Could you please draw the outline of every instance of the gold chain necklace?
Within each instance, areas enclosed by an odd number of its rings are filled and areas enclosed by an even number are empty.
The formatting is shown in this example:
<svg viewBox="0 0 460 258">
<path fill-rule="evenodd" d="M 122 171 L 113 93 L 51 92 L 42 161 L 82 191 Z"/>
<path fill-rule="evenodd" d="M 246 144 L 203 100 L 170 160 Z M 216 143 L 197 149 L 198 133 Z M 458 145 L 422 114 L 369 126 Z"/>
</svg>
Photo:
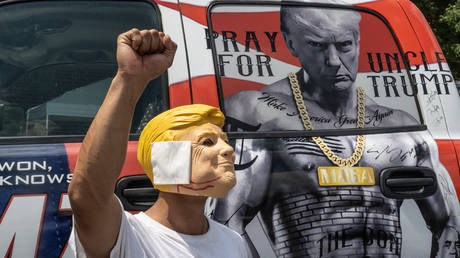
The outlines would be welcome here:
<svg viewBox="0 0 460 258">
<path fill-rule="evenodd" d="M 340 167 L 351 167 L 358 163 L 362 156 L 364 150 L 365 140 L 365 135 L 357 135 L 357 143 L 354 152 L 350 157 L 345 159 L 338 156 L 331 150 L 321 137 L 311 137 L 314 141 L 331 162 Z M 306 130 L 313 130 L 313 128 L 302 96 L 296 74 L 291 72 L 289 76 L 290 85 L 296 102 L 297 108 L 300 114 L 301 119 Z M 362 87 L 357 87 L 358 105 L 358 111 L 357 128 L 364 128 L 365 107 L 364 90 Z"/>
</svg>

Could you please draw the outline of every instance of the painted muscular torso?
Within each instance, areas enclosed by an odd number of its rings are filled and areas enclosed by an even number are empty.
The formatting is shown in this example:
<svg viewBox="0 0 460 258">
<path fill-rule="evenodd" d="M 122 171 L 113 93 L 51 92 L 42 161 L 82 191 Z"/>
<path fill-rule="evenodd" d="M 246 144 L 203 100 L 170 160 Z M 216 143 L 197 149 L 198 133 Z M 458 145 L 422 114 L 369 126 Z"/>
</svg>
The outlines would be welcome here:
<svg viewBox="0 0 460 258">
<path fill-rule="evenodd" d="M 318 166 L 333 166 L 330 161 L 321 154 L 321 150 L 308 138 L 299 138 L 283 139 L 279 151 L 274 151 L 266 197 L 263 202 L 261 215 L 270 228 L 267 229 L 272 239 L 277 255 L 281 257 L 295 255 L 317 257 L 345 257 L 349 256 L 362 257 L 368 255 L 373 258 L 377 255 L 392 257 L 399 257 L 401 249 L 401 231 L 399 221 L 399 210 L 400 202 L 383 196 L 379 187 L 379 174 L 383 168 L 395 166 L 415 166 L 417 162 L 415 143 L 408 140 L 407 134 L 387 136 L 383 142 L 380 135 L 368 135 L 363 157 L 356 166 L 365 167 L 372 167 L 375 173 L 376 184 L 372 186 L 320 186 L 318 182 Z M 348 157 L 353 149 L 355 136 L 326 138 L 327 143 L 342 157 Z"/>
<path fill-rule="evenodd" d="M 334 166 L 309 137 L 288 138 L 269 140 L 254 140 L 253 143 L 266 149 L 271 154 L 271 165 L 269 171 L 263 172 L 263 159 L 256 160 L 252 168 L 259 173 L 268 173 L 264 197 L 261 206 L 261 214 L 271 238 L 277 257 L 366 257 L 399 257 L 401 249 L 401 230 L 399 220 L 399 212 L 400 202 L 383 196 L 379 187 L 379 173 L 384 168 L 398 166 L 416 166 L 423 158 L 423 142 L 418 141 L 408 133 L 387 134 L 383 140 L 381 135 L 367 135 L 364 153 L 356 167 L 373 167 L 376 181 L 374 186 L 319 186 L 317 173 L 318 166 Z M 296 107 L 289 94 L 273 91 L 268 87 L 258 92 L 254 92 L 249 100 L 255 107 L 252 116 L 253 125 L 260 124 L 259 131 L 280 130 L 303 130 Z M 356 112 L 340 115 L 336 115 L 326 112 L 317 104 L 305 100 L 314 129 L 356 128 Z M 412 123 L 405 113 L 380 106 L 366 99 L 366 108 L 365 127 L 383 127 L 400 126 L 404 123 Z M 356 145 L 356 136 L 324 137 L 323 139 L 338 156 L 345 158 L 351 156 Z M 280 89 L 278 84 L 271 89 Z M 247 118 L 245 123 L 252 123 Z M 245 157 L 251 159 L 255 157 Z"/>
</svg>

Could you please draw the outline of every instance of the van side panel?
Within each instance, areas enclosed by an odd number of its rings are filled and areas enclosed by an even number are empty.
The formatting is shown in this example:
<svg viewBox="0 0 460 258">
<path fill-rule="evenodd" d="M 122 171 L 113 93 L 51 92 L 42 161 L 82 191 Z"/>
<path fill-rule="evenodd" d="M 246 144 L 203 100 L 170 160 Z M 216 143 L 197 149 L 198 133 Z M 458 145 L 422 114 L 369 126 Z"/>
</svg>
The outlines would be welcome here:
<svg viewBox="0 0 460 258">
<path fill-rule="evenodd" d="M 137 151 L 138 141 L 130 141 L 128 143 L 126 160 L 125 161 L 120 178 L 122 177 L 135 175 L 144 174 L 144 173 L 137 159 Z M 66 150 L 70 173 L 74 172 L 75 167 L 78 156 L 79 148 L 80 150 L 81 143 L 65 143 L 64 145 Z"/>
<path fill-rule="evenodd" d="M 180 1 L 180 10 L 181 10 L 184 28 L 184 34 L 187 40 L 187 44 L 189 59 L 189 66 L 191 78 L 191 83 L 193 90 L 193 101 L 197 104 L 205 104 L 217 107 L 219 106 L 217 87 L 214 69 L 211 49 L 206 46 L 211 42 L 207 40 L 211 37 L 207 31 L 206 10 L 206 6 L 201 6 L 202 2 L 198 6 Z"/>
<path fill-rule="evenodd" d="M 460 166 L 460 141 L 458 140 L 454 141 L 453 142 L 457 156 L 458 164 L 459 168 Z M 460 184 L 459 183 L 459 181 L 456 181 L 457 184 L 456 185 Z M 460 192 L 458 189 L 457 192 Z"/>
<path fill-rule="evenodd" d="M 439 95 L 439 99 L 444 110 L 444 115 L 448 130 L 450 141 L 444 141 L 438 140 L 440 159 L 449 171 L 457 191 L 458 196 L 460 196 L 460 173 L 459 169 L 460 163 L 460 124 L 457 119 L 460 106 L 460 98 L 456 91 L 453 77 L 450 73 L 450 70 L 438 42 L 427 21 L 418 8 L 411 2 L 407 0 L 400 0 L 399 3 L 406 14 L 420 44 L 427 57 L 428 61 L 437 65 L 433 67 L 434 73 L 442 74 L 443 78 L 450 81 L 449 88 L 450 94 Z"/>
<path fill-rule="evenodd" d="M 177 1 L 169 1 L 153 0 L 157 3 L 160 10 L 163 28 L 164 32 L 170 35 L 172 39 L 176 42 L 178 46 L 173 64 L 168 70 L 168 79 L 170 99 L 170 107 L 174 107 L 178 106 L 191 104 L 191 98 L 189 82 L 187 58 L 186 55 L 185 40 L 182 28 L 182 22 L 181 15 L 179 11 L 179 7 Z"/>
<path fill-rule="evenodd" d="M 155 2 L 161 6 L 159 10 L 166 9 L 176 15 L 180 16 L 181 23 L 184 27 L 184 34 L 181 34 L 179 38 L 183 39 L 184 44 L 179 44 L 181 59 L 184 52 L 184 59 L 187 52 L 189 65 L 179 72 L 180 76 L 170 71 L 169 76 L 173 77 L 170 81 L 170 104 L 171 108 L 183 105 L 191 104 L 191 98 L 193 95 L 193 104 L 205 104 L 217 107 L 219 106 L 216 80 L 214 74 L 211 52 L 210 50 L 205 53 L 196 50 L 202 48 L 195 45 L 200 44 L 204 44 L 206 36 L 204 30 L 206 23 L 206 8 L 200 7 L 185 3 L 175 3 L 168 1 L 162 1 L 158 0 Z M 189 68 L 191 77 L 186 80 L 183 78 L 186 73 Z M 167 19 L 162 24 L 170 23 L 170 16 L 162 17 Z M 202 37 L 195 37 L 197 32 L 202 33 Z M 177 28 L 182 25 L 176 24 Z M 187 51 L 184 50 L 187 46 Z M 200 27 L 198 30 L 196 27 Z"/>
<path fill-rule="evenodd" d="M 436 140 L 438 146 L 439 152 L 439 157 L 441 162 L 446 168 L 448 170 L 455 187 L 458 196 L 460 197 L 460 173 L 459 168 L 460 164 L 457 157 L 460 153 L 458 150 L 460 150 L 460 141 L 442 140 Z"/>
<path fill-rule="evenodd" d="M 460 162 L 454 148 L 459 152 L 457 141 L 459 137 L 457 121 L 452 121 L 451 113 L 456 114 L 451 110 L 460 110 L 460 99 L 457 95 L 453 79 L 438 43 L 423 15 L 410 1 L 404 0 L 399 1 L 387 0 L 362 2 L 355 5 L 376 11 L 386 18 L 394 31 L 409 62 L 411 72 L 414 76 L 419 92 L 419 100 L 426 124 L 434 138 L 438 140 L 441 160 L 450 173 L 455 185 L 459 185 L 459 166 Z M 184 33 L 186 37 L 190 64 L 191 78 L 195 93 L 195 88 L 199 79 L 204 76 L 213 77 L 215 72 L 212 63 L 211 51 L 209 46 L 211 37 L 215 37 L 219 35 L 211 35 L 207 31 L 206 11 L 209 1 L 204 1 L 197 3 L 185 0 L 180 0 L 180 9 L 183 15 Z M 241 90 L 258 87 L 248 80 L 239 82 L 235 79 L 223 77 L 223 80 L 236 80 L 232 85 Z M 197 103 L 203 103 L 198 98 L 203 95 L 194 93 L 193 97 Z M 223 92 L 224 97 L 235 92 Z M 460 185 L 456 191 L 460 195 Z M 239 36 L 236 41 L 242 41 Z"/>
<path fill-rule="evenodd" d="M 28 145 L 0 145 L 0 256 L 5 257 L 57 257 L 66 244 L 71 228 L 71 216 L 60 209 L 62 197 L 67 191 L 68 184 L 71 178 L 64 144 L 32 144 Z"/>
<path fill-rule="evenodd" d="M 418 40 L 422 48 L 426 50 L 432 49 L 437 51 L 441 49 L 434 34 L 431 29 L 431 28 L 423 15 L 419 9 L 411 2 L 407 0 L 399 0 L 398 2 L 403 10 L 406 14 L 408 18 L 413 29 L 417 35 Z M 436 62 L 436 57 L 433 55 L 429 55 L 428 58 L 429 62 Z"/>
<path fill-rule="evenodd" d="M 457 114 L 460 109 L 460 99 L 458 95 L 454 81 L 440 47 L 429 25 L 423 15 L 413 3 L 407 0 L 393 1 L 384 0 L 358 5 L 371 9 L 376 10 L 386 18 L 395 32 L 411 66 L 410 69 L 415 76 L 415 80 L 418 90 L 418 97 L 424 118 L 430 132 L 437 141 L 439 149 L 440 157 L 441 161 L 449 172 L 456 187 L 457 195 L 460 196 L 459 148 L 460 128 L 460 124 L 456 118 Z"/>
<path fill-rule="evenodd" d="M 446 59 L 428 23 L 423 15 L 417 7 L 412 2 L 405 0 L 398 1 L 405 12 L 414 31 L 420 45 L 425 54 L 427 62 L 430 64 L 430 68 L 431 76 L 434 76 L 438 78 L 439 84 L 435 79 L 434 83 L 437 89 L 437 95 L 439 99 L 439 103 L 444 112 L 444 123 L 446 124 L 448 133 L 448 139 L 460 140 L 460 123 L 458 123 L 458 117 L 457 112 L 460 108 L 460 98 L 457 92 L 455 83 Z M 430 108 L 430 105 L 421 105 L 424 107 Z M 437 135 L 433 134 L 435 138 L 442 138 Z M 436 131 L 432 129 L 433 133 Z M 430 124 L 428 124 L 430 130 Z"/>
</svg>

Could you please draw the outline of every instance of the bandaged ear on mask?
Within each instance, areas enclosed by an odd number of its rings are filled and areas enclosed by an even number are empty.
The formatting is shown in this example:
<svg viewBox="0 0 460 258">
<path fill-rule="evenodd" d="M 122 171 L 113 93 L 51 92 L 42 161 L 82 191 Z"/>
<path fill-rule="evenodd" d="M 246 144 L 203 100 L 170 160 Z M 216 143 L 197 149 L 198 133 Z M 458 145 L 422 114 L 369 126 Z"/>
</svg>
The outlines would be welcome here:
<svg viewBox="0 0 460 258">
<path fill-rule="evenodd" d="M 236 183 L 234 173 L 226 173 L 224 171 L 218 175 L 214 175 L 215 169 L 212 167 L 208 168 L 206 164 L 196 166 L 192 165 L 192 156 L 194 152 L 192 143 L 185 143 L 178 141 L 192 128 L 196 129 L 209 124 L 222 128 L 225 118 L 221 111 L 214 107 L 201 104 L 190 105 L 180 106 L 166 111 L 153 118 L 144 128 L 139 138 L 137 158 L 142 168 L 152 183 L 155 188 L 162 192 L 167 192 L 198 196 L 223 197 L 228 191 Z"/>
<path fill-rule="evenodd" d="M 235 183 L 234 172 L 228 173 L 229 172 L 216 175 L 212 168 L 207 168 L 207 164 L 204 164 L 200 167 L 192 166 L 192 156 L 197 154 L 193 150 L 191 141 L 169 141 L 167 142 L 155 142 L 151 143 L 151 162 L 153 175 L 154 187 L 163 192 L 175 193 L 188 195 L 214 197 L 223 197 L 232 188 Z M 204 178 L 208 179 L 202 180 Z"/>
<path fill-rule="evenodd" d="M 190 184 L 191 172 L 191 141 L 169 141 L 167 142 L 155 142 L 151 143 L 151 160 L 153 171 L 153 178 L 156 185 L 167 185 L 186 184 Z"/>
</svg>

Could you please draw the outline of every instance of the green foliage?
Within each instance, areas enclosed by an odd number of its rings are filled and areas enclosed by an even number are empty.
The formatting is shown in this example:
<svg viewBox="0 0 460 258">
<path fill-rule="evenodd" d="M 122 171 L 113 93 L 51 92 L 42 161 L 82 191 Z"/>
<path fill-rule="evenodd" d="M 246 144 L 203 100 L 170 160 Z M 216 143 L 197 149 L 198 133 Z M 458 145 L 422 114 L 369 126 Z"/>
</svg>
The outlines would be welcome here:
<svg viewBox="0 0 460 258">
<path fill-rule="evenodd" d="M 456 80 L 460 80 L 460 0 L 439 0 L 435 1 L 429 0 L 412 0 L 413 3 L 419 8 L 426 18 L 432 29 L 439 43 L 448 62 L 452 72 Z"/>
</svg>

